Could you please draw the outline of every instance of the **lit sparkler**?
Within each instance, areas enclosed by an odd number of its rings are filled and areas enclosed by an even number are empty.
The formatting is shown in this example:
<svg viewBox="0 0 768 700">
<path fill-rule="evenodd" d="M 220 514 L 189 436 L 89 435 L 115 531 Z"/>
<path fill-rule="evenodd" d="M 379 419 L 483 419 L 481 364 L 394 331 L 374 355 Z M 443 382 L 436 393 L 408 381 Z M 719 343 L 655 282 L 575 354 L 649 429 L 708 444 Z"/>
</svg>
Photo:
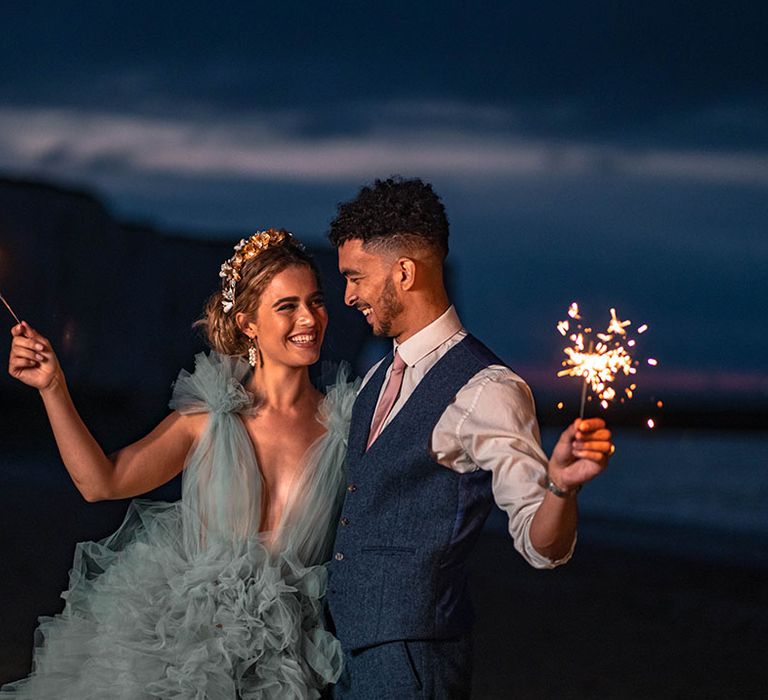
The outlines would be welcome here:
<svg viewBox="0 0 768 700">
<path fill-rule="evenodd" d="M 632 321 L 620 319 L 615 309 L 610 309 L 611 317 L 606 331 L 595 333 L 593 338 L 593 328 L 582 325 L 578 306 L 575 302 L 570 305 L 568 312 L 571 322 L 567 320 L 558 322 L 557 329 L 564 336 L 571 332 L 567 337 L 573 345 L 563 348 L 566 358 L 562 363 L 564 369 L 558 372 L 558 377 L 569 376 L 580 377 L 583 381 L 579 416 L 583 418 L 587 387 L 596 396 L 604 410 L 619 394 L 611 384 L 621 375 L 630 376 L 635 374 L 638 361 L 632 357 L 631 350 L 636 344 L 634 339 L 629 336 L 628 331 Z M 632 398 L 636 386 L 633 382 L 624 392 L 626 398 Z M 649 326 L 643 324 L 637 332 L 645 332 Z M 657 365 L 657 360 L 648 360 L 649 365 Z"/>
</svg>

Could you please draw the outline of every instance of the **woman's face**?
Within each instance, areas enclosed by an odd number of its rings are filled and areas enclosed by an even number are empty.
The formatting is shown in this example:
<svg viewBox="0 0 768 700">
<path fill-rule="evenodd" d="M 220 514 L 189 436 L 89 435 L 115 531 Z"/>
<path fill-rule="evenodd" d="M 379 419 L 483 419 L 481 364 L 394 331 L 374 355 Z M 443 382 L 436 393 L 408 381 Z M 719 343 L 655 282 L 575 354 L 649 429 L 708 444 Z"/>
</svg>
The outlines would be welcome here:
<svg viewBox="0 0 768 700">
<path fill-rule="evenodd" d="M 310 266 L 296 265 L 287 268 L 275 276 L 264 291 L 252 326 L 265 363 L 279 364 L 294 367 L 311 365 L 319 359 L 321 347 L 328 319 L 323 297 L 315 275 Z"/>
</svg>

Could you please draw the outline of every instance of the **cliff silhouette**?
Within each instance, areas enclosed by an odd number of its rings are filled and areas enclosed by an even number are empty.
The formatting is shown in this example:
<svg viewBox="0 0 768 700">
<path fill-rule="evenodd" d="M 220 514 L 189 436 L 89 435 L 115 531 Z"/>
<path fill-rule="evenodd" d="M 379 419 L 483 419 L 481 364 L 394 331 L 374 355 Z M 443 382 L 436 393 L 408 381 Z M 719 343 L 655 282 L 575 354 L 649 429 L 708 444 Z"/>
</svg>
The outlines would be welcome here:
<svg viewBox="0 0 768 700">
<path fill-rule="evenodd" d="M 203 337 L 191 325 L 201 314 L 205 300 L 219 285 L 218 271 L 222 261 L 231 256 L 233 243 L 251 232 L 212 232 L 209 239 L 185 236 L 179 231 L 161 231 L 148 224 L 119 221 L 95 194 L 44 182 L 0 177 L 0 287 L 19 315 L 51 340 L 59 356 L 78 407 L 96 434 L 112 447 L 138 437 L 165 414 L 171 384 L 182 367 L 191 368 L 194 354 L 207 349 Z M 343 305 L 343 285 L 338 273 L 334 250 L 311 250 L 321 271 L 331 319 L 318 372 L 324 361 L 356 363 L 371 335 L 361 316 Z M 0 440 L 4 446 L 39 447 L 36 436 L 48 432 L 37 394 L 2 373 L 0 380 Z M 0 340 L 0 355 L 7 359 L 10 342 L 8 332 Z M 8 330 L 14 322 L 3 308 L 4 326 Z"/>
<path fill-rule="evenodd" d="M 219 264 L 231 254 L 233 244 L 249 232 L 211 231 L 208 237 L 177 230 L 163 230 L 147 223 L 123 221 L 113 215 L 99 197 L 91 192 L 40 181 L 0 176 L 0 287 L 20 316 L 52 340 L 64 366 L 76 403 L 96 435 L 112 448 L 138 437 L 164 416 L 171 384 L 181 367 L 191 368 L 194 354 L 206 348 L 203 338 L 192 327 L 209 295 L 217 288 Z M 749 393 L 700 390 L 688 393 L 671 383 L 653 393 L 645 382 L 646 400 L 613 406 L 608 417 L 613 426 L 641 427 L 650 413 L 660 427 L 764 430 L 768 417 L 764 389 Z M 343 281 L 338 273 L 335 252 L 328 247 L 312 251 L 323 276 L 330 319 L 322 360 L 348 361 L 359 374 L 386 351 L 387 343 L 373 338 L 359 314 L 343 305 Z M 2 372 L 0 378 L 0 443 L 8 447 L 51 449 L 53 443 L 36 439 L 49 431 L 37 395 Z M 540 424 L 562 426 L 572 418 L 569 411 L 559 411 L 555 406 L 568 391 L 547 367 L 522 367 L 520 372 L 534 390 Z M 0 356 L 7 357 L 9 342 L 7 332 L 0 334 Z M 663 399 L 664 410 L 651 409 L 651 392 Z M 600 408 L 589 404 L 589 415 L 602 415 Z M 446 274 L 449 290 L 454 279 L 449 265 Z M 9 329 L 13 322 L 3 308 L 1 312 Z"/>
</svg>

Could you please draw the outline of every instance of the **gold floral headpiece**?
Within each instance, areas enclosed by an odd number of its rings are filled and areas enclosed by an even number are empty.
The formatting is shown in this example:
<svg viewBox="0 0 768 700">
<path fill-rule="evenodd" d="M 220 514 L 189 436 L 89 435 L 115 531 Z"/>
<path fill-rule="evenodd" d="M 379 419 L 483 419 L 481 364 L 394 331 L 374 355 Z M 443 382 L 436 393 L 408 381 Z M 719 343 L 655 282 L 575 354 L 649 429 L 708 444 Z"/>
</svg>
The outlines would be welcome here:
<svg viewBox="0 0 768 700">
<path fill-rule="evenodd" d="M 234 248 L 235 254 L 222 264 L 219 275 L 222 280 L 222 304 L 224 312 L 228 313 L 232 308 L 235 302 L 235 290 L 237 282 L 241 279 L 241 268 L 245 262 L 257 256 L 269 248 L 282 244 L 287 239 L 295 240 L 289 232 L 270 228 L 264 231 L 258 231 L 246 239 L 242 239 Z"/>
</svg>

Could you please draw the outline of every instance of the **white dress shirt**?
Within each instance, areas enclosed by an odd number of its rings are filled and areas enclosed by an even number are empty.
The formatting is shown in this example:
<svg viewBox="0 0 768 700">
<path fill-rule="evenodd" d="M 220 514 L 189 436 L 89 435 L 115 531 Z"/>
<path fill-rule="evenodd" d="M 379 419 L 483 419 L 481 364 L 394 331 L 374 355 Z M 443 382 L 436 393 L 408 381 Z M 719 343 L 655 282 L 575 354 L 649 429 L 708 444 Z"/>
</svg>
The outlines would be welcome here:
<svg viewBox="0 0 768 700">
<path fill-rule="evenodd" d="M 494 501 L 508 514 L 510 532 L 516 548 L 534 568 L 551 568 L 570 560 L 576 538 L 568 554 L 560 560 L 552 560 L 540 554 L 531 544 L 529 532 L 531 521 L 545 494 L 546 471 L 548 460 L 542 449 L 532 394 L 526 383 L 510 369 L 501 365 L 492 365 L 476 373 L 460 390 L 441 416 L 432 433 L 430 449 L 432 458 L 442 465 L 460 473 L 483 469 L 491 472 Z M 394 345 L 406 365 L 400 394 L 383 425 L 382 430 L 401 409 L 425 375 L 447 352 L 467 335 L 453 305 L 437 319 L 402 343 Z M 363 381 L 364 387 L 382 361 L 388 360 L 388 355 L 368 371 Z M 383 393 L 390 367 L 379 397 Z"/>
</svg>

